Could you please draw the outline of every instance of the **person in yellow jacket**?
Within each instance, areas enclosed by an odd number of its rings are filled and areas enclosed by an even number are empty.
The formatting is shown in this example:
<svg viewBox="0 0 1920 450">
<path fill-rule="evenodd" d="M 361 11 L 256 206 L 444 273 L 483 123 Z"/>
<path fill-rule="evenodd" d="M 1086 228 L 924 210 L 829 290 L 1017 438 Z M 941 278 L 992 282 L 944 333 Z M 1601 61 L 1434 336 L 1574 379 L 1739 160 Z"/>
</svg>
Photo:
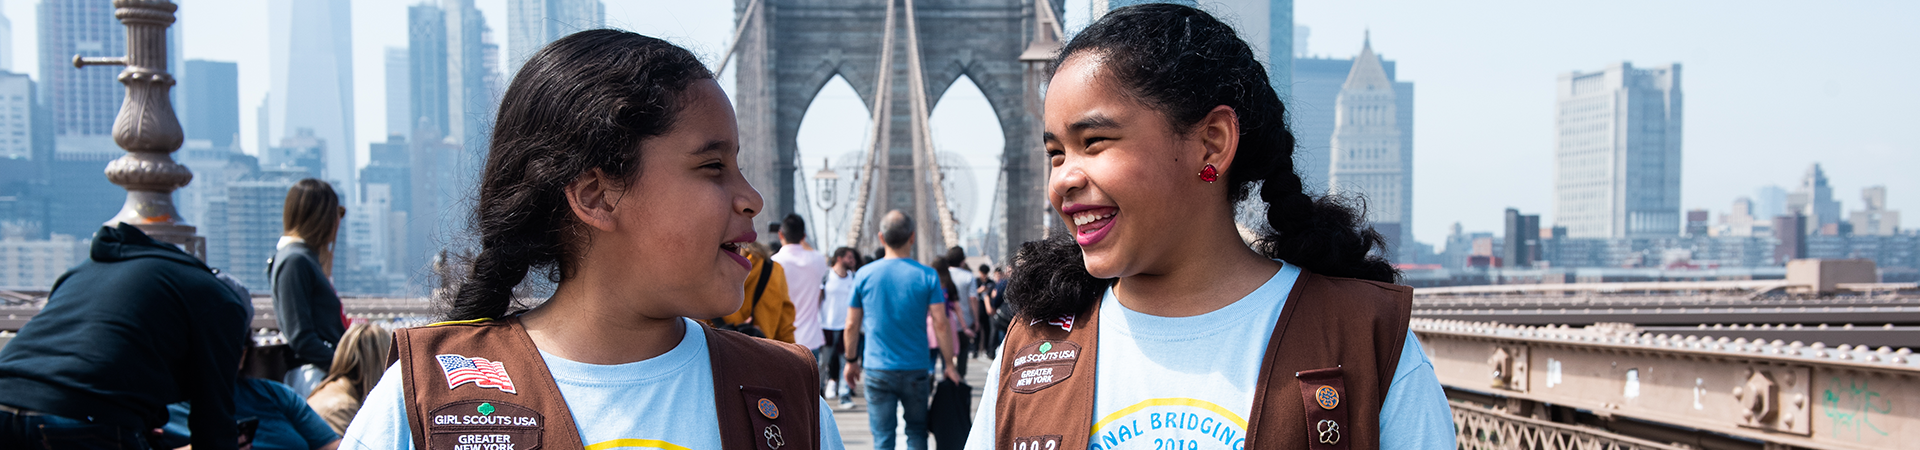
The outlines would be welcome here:
<svg viewBox="0 0 1920 450">
<path fill-rule="evenodd" d="M 738 311 L 715 320 L 715 326 L 727 325 L 737 328 L 746 325 L 753 325 L 762 332 L 764 338 L 791 343 L 795 342 L 795 325 L 796 309 L 790 298 L 783 268 L 776 262 L 770 260 L 771 250 L 761 243 L 755 242 L 743 246 L 747 257 L 752 264 L 745 282 L 745 300 Z M 756 288 L 761 281 L 762 273 L 768 277 L 764 290 L 756 301 Z M 762 267 L 769 264 L 772 268 L 768 270 Z"/>
</svg>

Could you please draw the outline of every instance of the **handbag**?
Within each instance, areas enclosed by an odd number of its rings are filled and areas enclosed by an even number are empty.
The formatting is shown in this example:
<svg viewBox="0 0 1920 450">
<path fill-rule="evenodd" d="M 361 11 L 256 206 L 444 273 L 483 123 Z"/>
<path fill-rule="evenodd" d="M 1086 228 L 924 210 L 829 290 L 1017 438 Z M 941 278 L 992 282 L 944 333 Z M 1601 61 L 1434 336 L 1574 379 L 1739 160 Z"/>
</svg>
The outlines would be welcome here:
<svg viewBox="0 0 1920 450">
<path fill-rule="evenodd" d="M 754 291 L 751 297 L 752 301 L 748 310 L 748 317 L 750 321 L 767 286 L 771 273 L 772 261 L 763 261 L 759 273 L 759 278 Z M 757 338 L 767 338 L 766 334 L 756 325 L 750 322 L 735 324 L 726 323 L 723 321 L 714 328 L 733 331 Z"/>
</svg>

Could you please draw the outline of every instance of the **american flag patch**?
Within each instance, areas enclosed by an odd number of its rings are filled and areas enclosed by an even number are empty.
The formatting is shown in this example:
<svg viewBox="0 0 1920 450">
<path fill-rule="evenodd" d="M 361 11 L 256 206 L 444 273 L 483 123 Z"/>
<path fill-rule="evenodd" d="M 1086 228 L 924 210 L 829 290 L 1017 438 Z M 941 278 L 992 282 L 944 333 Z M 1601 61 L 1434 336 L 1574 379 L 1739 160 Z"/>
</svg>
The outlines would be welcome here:
<svg viewBox="0 0 1920 450">
<path fill-rule="evenodd" d="M 1065 331 L 1071 332 L 1073 328 L 1075 316 L 1071 315 L 1048 321 L 1048 324 L 1058 326 Z"/>
<path fill-rule="evenodd" d="M 1071 332 L 1074 324 L 1075 316 L 1071 315 L 1049 320 L 1045 323 L 1060 327 L 1062 330 Z M 1038 324 L 1040 320 L 1036 319 L 1030 322 L 1030 326 Z"/>
<path fill-rule="evenodd" d="M 445 375 L 450 390 L 469 382 L 483 388 L 494 388 L 509 393 L 516 393 L 515 388 L 502 363 L 480 358 L 469 358 L 461 355 L 443 354 L 436 357 Z"/>
</svg>

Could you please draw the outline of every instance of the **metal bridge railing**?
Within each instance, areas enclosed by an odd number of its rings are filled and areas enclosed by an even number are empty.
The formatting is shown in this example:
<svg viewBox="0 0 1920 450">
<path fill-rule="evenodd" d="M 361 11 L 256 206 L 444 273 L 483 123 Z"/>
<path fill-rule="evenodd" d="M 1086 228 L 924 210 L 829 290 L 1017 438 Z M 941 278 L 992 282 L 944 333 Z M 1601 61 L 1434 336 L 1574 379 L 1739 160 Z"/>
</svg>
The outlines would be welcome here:
<svg viewBox="0 0 1920 450">
<path fill-rule="evenodd" d="M 1452 402 L 1452 414 L 1456 432 L 1456 448 L 1460 450 L 1679 450 L 1684 448 L 1611 433 L 1606 431 L 1510 415 L 1469 403 Z"/>
</svg>

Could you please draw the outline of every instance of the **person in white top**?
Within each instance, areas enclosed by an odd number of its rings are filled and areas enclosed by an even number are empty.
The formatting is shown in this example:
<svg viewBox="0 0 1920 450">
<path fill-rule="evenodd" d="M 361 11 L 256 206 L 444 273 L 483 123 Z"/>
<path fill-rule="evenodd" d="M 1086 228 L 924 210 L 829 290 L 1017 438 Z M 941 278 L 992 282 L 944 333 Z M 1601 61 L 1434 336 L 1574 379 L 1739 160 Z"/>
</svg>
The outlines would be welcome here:
<svg viewBox="0 0 1920 450">
<path fill-rule="evenodd" d="M 842 334 L 845 328 L 852 291 L 854 275 L 860 264 L 860 257 L 856 251 L 847 247 L 839 247 L 832 252 L 831 267 L 825 278 L 821 308 L 821 321 L 826 343 L 823 348 L 828 350 L 820 353 L 819 360 L 824 379 L 829 381 L 830 393 L 837 392 L 842 410 L 853 407 L 851 386 L 842 379 L 842 367 L 846 350 Z"/>
<path fill-rule="evenodd" d="M 963 247 L 955 246 L 949 248 L 945 256 L 949 273 L 960 297 L 954 300 L 958 308 L 959 340 L 956 355 L 972 356 L 978 321 L 975 312 L 980 309 L 974 294 L 976 281 L 971 271 L 966 268 L 966 255 Z"/>
<path fill-rule="evenodd" d="M 782 245 L 779 251 L 770 258 L 784 269 L 790 298 L 795 306 L 794 328 L 795 342 L 810 349 L 818 361 L 824 341 L 820 314 L 822 283 L 828 270 L 828 265 L 824 257 L 805 242 L 807 236 L 805 222 L 799 215 L 789 214 L 782 221 L 779 234 Z"/>
</svg>

